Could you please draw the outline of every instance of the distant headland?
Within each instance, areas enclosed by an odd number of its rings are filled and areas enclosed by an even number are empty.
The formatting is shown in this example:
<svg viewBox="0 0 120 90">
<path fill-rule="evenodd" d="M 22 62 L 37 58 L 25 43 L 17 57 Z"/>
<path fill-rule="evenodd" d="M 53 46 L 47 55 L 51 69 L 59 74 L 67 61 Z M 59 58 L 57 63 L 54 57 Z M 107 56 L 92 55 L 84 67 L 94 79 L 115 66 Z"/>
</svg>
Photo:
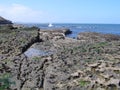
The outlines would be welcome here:
<svg viewBox="0 0 120 90">
<path fill-rule="evenodd" d="M 0 25 L 11 24 L 13 24 L 12 21 L 6 19 L 0 16 Z"/>
</svg>

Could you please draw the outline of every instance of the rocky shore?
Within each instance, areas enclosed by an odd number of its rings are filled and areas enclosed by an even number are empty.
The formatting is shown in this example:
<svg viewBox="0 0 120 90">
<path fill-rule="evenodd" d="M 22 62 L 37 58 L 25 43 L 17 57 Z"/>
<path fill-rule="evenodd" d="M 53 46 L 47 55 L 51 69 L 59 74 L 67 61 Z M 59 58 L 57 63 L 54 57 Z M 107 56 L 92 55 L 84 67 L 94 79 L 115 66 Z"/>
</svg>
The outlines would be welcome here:
<svg viewBox="0 0 120 90">
<path fill-rule="evenodd" d="M 109 34 L 104 34 L 93 32 L 86 32 L 80 33 L 76 39 L 69 38 L 65 36 L 66 34 L 71 33 L 69 29 L 53 30 L 39 30 L 39 28 L 35 27 L 27 28 L 29 27 L 19 28 L 18 29 L 14 28 L 10 29 L 9 27 L 5 29 L 0 28 L 0 90 L 120 90 L 120 36 Z M 49 54 L 41 54 L 34 56 L 35 55 L 28 57 L 30 56 L 25 55 L 25 52 L 29 50 L 31 48 L 33 48 Z M 48 53 L 51 52 L 53 53 Z"/>
</svg>

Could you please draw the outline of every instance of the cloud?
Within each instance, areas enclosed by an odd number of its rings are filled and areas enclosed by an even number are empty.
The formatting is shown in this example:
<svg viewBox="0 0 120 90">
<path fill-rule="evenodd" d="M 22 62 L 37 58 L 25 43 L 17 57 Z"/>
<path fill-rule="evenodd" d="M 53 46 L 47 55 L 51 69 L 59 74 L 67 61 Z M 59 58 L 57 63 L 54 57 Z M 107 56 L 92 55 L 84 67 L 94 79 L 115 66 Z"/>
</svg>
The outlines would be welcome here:
<svg viewBox="0 0 120 90">
<path fill-rule="evenodd" d="M 1 5 L 0 6 L 0 16 L 2 16 L 6 18 L 15 22 L 47 22 L 51 21 L 51 17 L 53 16 L 51 16 L 46 12 L 44 10 L 44 12 L 41 10 L 42 11 L 34 10 L 26 6 L 18 4 L 13 4 L 9 6 Z"/>
</svg>

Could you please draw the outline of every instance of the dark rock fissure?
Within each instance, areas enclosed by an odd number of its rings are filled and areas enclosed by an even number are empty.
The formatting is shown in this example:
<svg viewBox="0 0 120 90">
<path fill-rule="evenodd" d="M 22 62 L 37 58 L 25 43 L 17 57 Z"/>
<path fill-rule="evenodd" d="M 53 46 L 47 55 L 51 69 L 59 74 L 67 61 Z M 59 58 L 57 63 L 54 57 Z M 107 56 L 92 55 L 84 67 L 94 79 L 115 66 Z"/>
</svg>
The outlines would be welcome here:
<svg viewBox="0 0 120 90">
<path fill-rule="evenodd" d="M 44 85 L 44 78 L 45 76 L 44 71 L 41 79 L 41 83 L 40 88 L 45 88 L 43 87 Z"/>
<path fill-rule="evenodd" d="M 22 64 L 24 59 L 22 59 L 19 65 L 18 71 L 19 71 L 17 75 L 17 79 L 20 80 L 21 70 Z"/>
<path fill-rule="evenodd" d="M 44 82 L 45 74 L 43 68 L 44 70 L 44 67 L 45 63 L 49 60 L 46 59 L 42 64 L 40 69 L 43 70 L 43 74 L 42 75 L 40 88 L 44 88 L 43 85 L 44 87 Z"/>
<path fill-rule="evenodd" d="M 67 31 L 63 34 L 67 35 L 72 34 L 72 31 L 68 29 L 69 30 L 65 30 Z"/>
<path fill-rule="evenodd" d="M 22 80 L 21 83 L 20 90 L 22 90 L 22 89 L 24 85 L 27 80 L 26 78 L 23 82 Z"/>
<path fill-rule="evenodd" d="M 31 41 L 24 46 L 21 51 L 21 53 L 23 53 L 29 49 L 27 48 L 30 48 L 33 44 L 38 42 L 42 42 L 42 39 L 40 39 L 39 31 L 37 35 L 37 36 L 31 39 Z"/>
<path fill-rule="evenodd" d="M 23 90 L 22 89 L 24 85 L 27 80 L 26 78 L 25 80 L 21 79 L 21 77 L 22 69 L 21 71 L 24 59 L 28 59 L 26 58 L 27 57 L 23 58 L 19 65 L 18 71 L 19 71 L 17 75 L 17 79 L 21 81 L 20 85 L 19 90 Z"/>
</svg>

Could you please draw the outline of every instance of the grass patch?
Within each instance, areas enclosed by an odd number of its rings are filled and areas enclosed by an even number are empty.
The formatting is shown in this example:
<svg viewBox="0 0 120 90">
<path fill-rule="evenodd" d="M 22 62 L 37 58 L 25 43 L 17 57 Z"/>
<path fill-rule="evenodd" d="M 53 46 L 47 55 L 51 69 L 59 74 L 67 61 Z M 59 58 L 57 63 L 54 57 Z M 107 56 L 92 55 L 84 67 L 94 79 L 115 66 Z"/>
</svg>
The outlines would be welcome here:
<svg viewBox="0 0 120 90">
<path fill-rule="evenodd" d="M 80 86 L 84 87 L 85 86 L 91 83 L 89 82 L 91 81 L 80 80 L 79 82 Z"/>
<path fill-rule="evenodd" d="M 33 60 L 37 60 L 35 61 L 41 60 L 41 57 L 38 57 L 36 56 L 31 59 Z"/>
<path fill-rule="evenodd" d="M 98 48 L 100 47 L 103 47 L 108 45 L 108 42 L 102 42 L 98 43 L 96 43 L 96 44 L 92 46 Z"/>
<path fill-rule="evenodd" d="M 4 73 L 4 74 L 0 76 L 0 90 L 5 90 L 10 88 L 11 84 L 15 84 L 15 82 L 12 82 L 10 81 L 11 75 L 10 73 Z"/>
</svg>

